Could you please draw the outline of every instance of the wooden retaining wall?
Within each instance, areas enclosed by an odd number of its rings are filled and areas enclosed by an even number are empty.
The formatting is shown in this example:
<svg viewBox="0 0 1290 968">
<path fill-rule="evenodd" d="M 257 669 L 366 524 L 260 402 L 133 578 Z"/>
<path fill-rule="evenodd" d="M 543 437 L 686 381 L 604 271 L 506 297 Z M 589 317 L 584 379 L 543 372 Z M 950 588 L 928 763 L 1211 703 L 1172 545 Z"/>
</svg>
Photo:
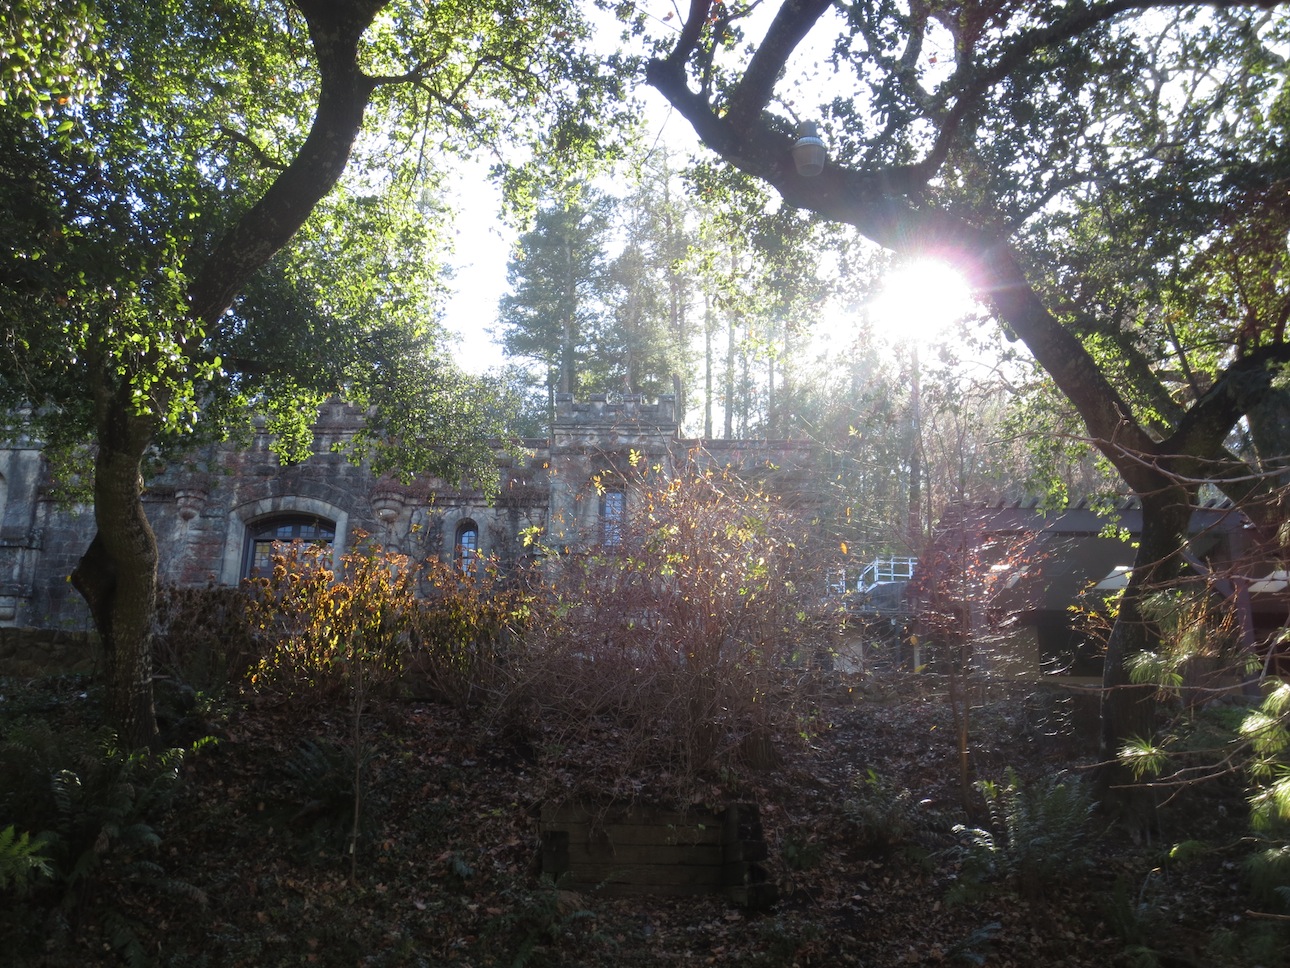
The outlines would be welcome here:
<svg viewBox="0 0 1290 968">
<path fill-rule="evenodd" d="M 614 895 L 645 894 L 688 895 L 721 893 L 743 906 L 761 910 L 774 902 L 774 886 L 768 882 L 762 862 L 768 857 L 757 808 L 750 804 L 732 804 L 721 810 L 667 811 L 634 805 L 629 807 L 591 807 L 567 804 L 543 808 L 540 818 L 543 875 L 565 889 Z"/>
</svg>

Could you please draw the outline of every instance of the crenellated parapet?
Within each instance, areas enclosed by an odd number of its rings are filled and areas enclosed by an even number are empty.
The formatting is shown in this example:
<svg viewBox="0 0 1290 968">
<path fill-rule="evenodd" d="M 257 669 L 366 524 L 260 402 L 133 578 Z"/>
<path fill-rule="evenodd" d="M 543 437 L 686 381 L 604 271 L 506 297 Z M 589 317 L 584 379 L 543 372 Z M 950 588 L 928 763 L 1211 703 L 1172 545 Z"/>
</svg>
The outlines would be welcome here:
<svg viewBox="0 0 1290 968">
<path fill-rule="evenodd" d="M 575 433 L 580 429 L 600 430 L 616 427 L 630 427 L 637 430 L 651 429 L 674 435 L 678 432 L 679 424 L 675 410 L 675 397 L 670 394 L 651 399 L 640 394 L 599 393 L 590 395 L 586 401 L 575 401 L 573 394 L 561 393 L 555 397 L 555 427 L 557 432 Z"/>
</svg>

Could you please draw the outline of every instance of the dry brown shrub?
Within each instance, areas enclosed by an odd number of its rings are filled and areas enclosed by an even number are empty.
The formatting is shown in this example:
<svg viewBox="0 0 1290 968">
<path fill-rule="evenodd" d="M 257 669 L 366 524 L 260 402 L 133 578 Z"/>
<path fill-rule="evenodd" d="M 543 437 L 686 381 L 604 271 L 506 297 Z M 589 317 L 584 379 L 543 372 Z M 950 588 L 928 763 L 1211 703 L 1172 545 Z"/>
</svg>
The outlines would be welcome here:
<svg viewBox="0 0 1290 968">
<path fill-rule="evenodd" d="M 690 796 L 700 778 L 775 765 L 776 745 L 801 734 L 801 710 L 790 684 L 800 673 L 789 666 L 801 637 L 809 575 L 802 520 L 773 497 L 743 483 L 731 473 L 693 469 L 670 479 L 647 471 L 631 482 L 631 512 L 612 546 L 547 559 L 545 589 L 534 600 L 535 617 L 509 673 L 508 712 L 527 718 L 559 783 L 592 783 L 604 794 L 636 795 L 648 787 L 661 796 Z"/>
<path fill-rule="evenodd" d="M 526 625 L 529 614 L 528 599 L 519 576 L 502 577 L 494 562 L 480 562 L 468 575 L 452 564 L 430 559 L 420 568 L 420 602 L 409 630 L 407 684 L 410 689 L 465 711 L 495 702 L 502 687 L 501 672 L 514 653 L 517 637 Z"/>
<path fill-rule="evenodd" d="M 153 630 L 154 666 L 158 673 L 201 692 L 217 690 L 240 680 L 259 661 L 261 645 L 253 635 L 246 611 L 248 600 L 242 588 L 212 585 L 204 587 L 159 586 Z"/>
</svg>

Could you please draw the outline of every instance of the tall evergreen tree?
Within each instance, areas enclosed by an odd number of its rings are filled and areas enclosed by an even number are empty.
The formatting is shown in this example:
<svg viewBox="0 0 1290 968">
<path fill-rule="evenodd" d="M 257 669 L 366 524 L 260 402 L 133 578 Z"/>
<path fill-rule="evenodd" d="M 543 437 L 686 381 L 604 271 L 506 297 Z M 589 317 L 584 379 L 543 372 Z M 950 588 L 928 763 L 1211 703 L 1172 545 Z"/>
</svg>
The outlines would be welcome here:
<svg viewBox="0 0 1290 968">
<path fill-rule="evenodd" d="M 636 164 L 633 189 L 619 205 L 622 248 L 612 265 L 614 309 L 602 343 L 607 358 L 616 360 L 623 390 L 635 392 L 676 394 L 679 416 L 686 412 L 685 390 L 691 379 L 691 307 L 693 284 L 684 264 L 691 241 L 693 213 L 666 151 L 654 151 Z"/>
<path fill-rule="evenodd" d="M 595 334 L 601 329 L 607 313 L 608 261 L 606 254 L 607 235 L 614 203 L 608 196 L 587 186 L 574 186 L 560 193 L 561 197 L 540 203 L 532 227 L 521 235 L 507 269 L 509 292 L 499 302 L 500 333 L 506 353 L 538 362 L 547 368 L 549 387 L 556 392 L 576 394 L 584 390 L 591 377 Z"/>
<path fill-rule="evenodd" d="M 741 176 L 699 165 L 689 172 L 700 218 L 689 262 L 704 300 L 704 387 L 710 395 L 704 404 L 705 415 L 720 407 L 727 437 L 787 436 L 796 432 L 791 406 L 791 381 L 814 307 L 831 289 L 820 273 L 818 226 L 790 209 L 773 209 L 763 190 Z"/>
</svg>

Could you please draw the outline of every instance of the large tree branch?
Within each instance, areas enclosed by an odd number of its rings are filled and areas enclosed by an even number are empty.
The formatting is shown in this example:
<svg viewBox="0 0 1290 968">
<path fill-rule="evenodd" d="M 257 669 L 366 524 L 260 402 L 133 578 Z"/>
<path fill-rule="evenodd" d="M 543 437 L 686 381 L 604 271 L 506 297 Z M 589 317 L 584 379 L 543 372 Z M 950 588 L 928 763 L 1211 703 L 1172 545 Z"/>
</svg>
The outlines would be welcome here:
<svg viewBox="0 0 1290 968">
<path fill-rule="evenodd" d="M 1118 448 L 1146 451 L 1155 443 L 1143 432 L 1121 395 L 1115 390 L 1075 336 L 1064 329 L 1040 301 L 1006 243 L 952 215 L 929 208 L 917 208 L 885 183 L 885 177 L 829 165 L 819 176 L 807 179 L 797 175 L 790 158 L 791 140 L 762 122 L 736 127 L 726 118 L 716 117 L 702 97 L 688 90 L 682 73 L 657 60 L 650 65 L 649 80 L 695 128 L 701 139 L 736 167 L 773 185 L 788 204 L 813 211 L 830 220 L 849 224 L 880 245 L 898 252 L 931 251 L 950 259 L 964 271 L 974 289 L 993 304 L 1001 320 L 1025 343 L 1038 362 L 1050 373 L 1084 418 L 1091 436 L 1107 442 L 1104 451 L 1125 465 L 1121 471 L 1140 479 L 1141 467 L 1123 460 Z"/>
<path fill-rule="evenodd" d="M 1064 328 L 1040 300 L 1006 242 L 987 231 L 941 211 L 911 202 L 905 195 L 926 182 L 944 155 L 944 146 L 935 148 L 927 160 L 911 168 L 882 168 L 871 171 L 828 165 L 817 178 L 798 177 L 791 159 L 792 138 L 773 127 L 763 113 L 787 56 L 827 7 L 821 0 L 786 0 L 772 30 L 775 41 L 751 78 L 745 75 L 731 101 L 738 109 L 720 117 L 706 97 L 689 89 L 685 68 L 708 5 L 696 2 L 678 44 L 667 58 L 650 61 L 646 79 L 689 121 L 702 141 L 729 163 L 776 188 L 786 203 L 853 226 L 874 242 L 898 252 L 933 252 L 953 261 L 964 271 L 975 291 L 992 304 L 1000 320 L 1021 339 L 1081 414 L 1092 437 L 1136 491 L 1151 490 L 1159 484 L 1159 475 L 1125 453 L 1162 453 L 1076 336 Z M 1199 4 L 1172 0 L 1112 0 L 1020 38 L 989 68 L 976 75 L 941 129 L 941 140 L 967 114 L 970 104 L 1023 63 L 1036 49 L 1072 38 L 1129 10 L 1205 5 L 1223 8 L 1267 6 L 1263 3 L 1219 1 Z"/>
<path fill-rule="evenodd" d="M 776 15 L 763 41 L 759 44 L 740 81 L 728 101 L 727 117 L 733 124 L 740 125 L 756 118 L 768 103 L 788 59 L 827 9 L 832 6 L 832 0 L 785 0 Z"/>
<path fill-rule="evenodd" d="M 1153 9 L 1207 6 L 1218 8 L 1265 8 L 1278 5 L 1264 0 L 1114 0 L 1082 9 L 1061 21 L 1021 34 L 990 64 L 975 68 L 968 64 L 955 73 L 963 87 L 937 126 L 936 138 L 925 157 L 912 165 L 891 167 L 875 173 L 887 185 L 904 193 L 922 190 L 945 161 L 964 121 L 992 88 L 1007 78 L 1039 50 L 1075 38 L 1125 13 Z M 832 3 L 828 0 L 785 0 L 728 100 L 725 119 L 731 123 L 720 140 L 734 148 L 742 130 L 750 140 L 764 132 L 758 117 L 767 107 L 787 60 Z M 696 125 L 698 113 L 716 115 L 707 99 L 690 91 L 684 69 L 690 55 L 696 48 L 711 8 L 711 0 L 691 0 L 690 13 L 675 46 L 666 58 L 653 60 L 647 66 L 647 82 L 666 97 L 693 124 L 704 142 L 726 156 Z M 690 101 L 690 111 L 682 110 L 681 100 Z"/>
<path fill-rule="evenodd" d="M 364 31 L 388 0 L 350 0 L 344 3 L 325 0 L 296 0 L 296 5 L 306 19 L 321 78 L 319 99 L 311 129 L 299 152 L 259 200 L 217 244 L 188 287 L 190 314 L 208 329 L 214 326 L 252 275 L 268 262 L 291 238 L 342 175 L 359 132 L 375 82 L 357 67 L 358 45 Z"/>
<path fill-rule="evenodd" d="M 666 60 L 684 73 L 684 66 L 690 56 L 697 47 L 712 7 L 712 0 L 691 0 L 689 13 L 673 48 Z"/>
<path fill-rule="evenodd" d="M 1238 420 L 1250 411 L 1253 404 L 1266 395 L 1270 388 L 1277 369 L 1290 361 L 1290 344 L 1280 343 L 1266 346 L 1236 360 L 1225 369 L 1210 389 L 1189 408 L 1172 434 L 1158 445 L 1157 453 L 1176 456 L 1185 464 L 1190 458 L 1200 462 L 1223 461 L 1245 471 L 1248 466 L 1226 455 L 1224 444 Z M 1195 469 L 1179 468 L 1183 473 L 1196 474 Z"/>
<path fill-rule="evenodd" d="M 1110 459 L 1130 487 L 1139 492 L 1152 489 L 1158 483 L 1145 474 L 1141 466 L 1124 458 L 1124 450 L 1147 452 L 1154 444 L 1126 402 L 1079 340 L 1048 311 L 1026 278 L 1009 247 L 1003 241 L 990 245 L 984 237 L 978 247 L 959 245 L 939 250 L 963 268 L 974 289 L 991 303 L 998 318 L 1020 339 L 1077 410 L 1102 452 Z"/>
</svg>

